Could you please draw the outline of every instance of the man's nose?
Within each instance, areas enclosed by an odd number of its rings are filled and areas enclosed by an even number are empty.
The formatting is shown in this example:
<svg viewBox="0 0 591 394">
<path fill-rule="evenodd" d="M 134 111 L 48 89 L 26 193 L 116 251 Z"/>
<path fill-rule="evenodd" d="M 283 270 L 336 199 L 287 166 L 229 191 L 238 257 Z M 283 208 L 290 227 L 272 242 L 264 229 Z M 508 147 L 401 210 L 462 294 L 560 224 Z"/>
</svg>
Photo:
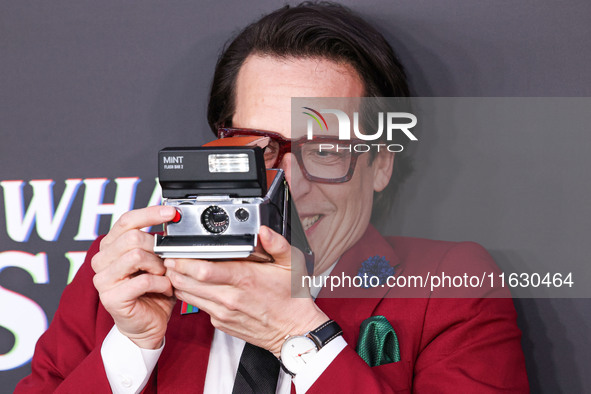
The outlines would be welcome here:
<svg viewBox="0 0 591 394">
<path fill-rule="evenodd" d="M 309 191 L 311 184 L 305 177 L 295 156 L 291 153 L 286 153 L 279 164 L 279 168 L 284 170 L 287 181 L 289 185 L 292 197 L 296 200 L 301 196 L 305 194 Z"/>
</svg>

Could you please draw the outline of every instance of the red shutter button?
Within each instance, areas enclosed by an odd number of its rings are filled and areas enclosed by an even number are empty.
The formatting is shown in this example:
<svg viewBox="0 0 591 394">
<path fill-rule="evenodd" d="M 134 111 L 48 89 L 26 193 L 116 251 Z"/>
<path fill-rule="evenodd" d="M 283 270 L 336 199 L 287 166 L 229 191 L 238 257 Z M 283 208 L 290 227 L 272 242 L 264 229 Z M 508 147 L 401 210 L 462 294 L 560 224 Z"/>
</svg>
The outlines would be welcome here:
<svg viewBox="0 0 591 394">
<path fill-rule="evenodd" d="M 180 221 L 182 217 L 180 210 L 176 209 L 176 213 L 174 217 L 171 221 L 172 223 L 176 223 L 180 222 Z"/>
</svg>

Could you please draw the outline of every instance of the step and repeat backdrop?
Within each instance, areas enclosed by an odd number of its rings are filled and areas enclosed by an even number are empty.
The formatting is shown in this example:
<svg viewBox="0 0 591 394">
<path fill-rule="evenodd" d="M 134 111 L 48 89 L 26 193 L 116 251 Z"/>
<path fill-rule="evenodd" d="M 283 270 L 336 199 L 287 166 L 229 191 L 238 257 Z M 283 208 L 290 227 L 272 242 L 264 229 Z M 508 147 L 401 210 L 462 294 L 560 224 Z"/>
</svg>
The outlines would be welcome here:
<svg viewBox="0 0 591 394">
<path fill-rule="evenodd" d="M 216 60 L 224 43 L 243 26 L 284 3 L 275 1 L 147 1 L 136 3 L 109 0 L 100 2 L 62 0 L 50 2 L 0 2 L 0 290 L 0 392 L 11 392 L 18 381 L 29 373 L 36 340 L 50 325 L 62 292 L 84 260 L 87 248 L 127 210 L 161 203 L 157 179 L 157 153 L 162 147 L 200 145 L 214 138 L 205 119 L 208 92 Z M 501 1 L 485 3 L 450 0 L 428 2 L 375 0 L 343 2 L 372 22 L 394 46 L 406 68 L 415 97 L 508 97 L 496 102 L 508 116 L 497 123 L 494 116 L 470 113 L 471 124 L 486 118 L 488 127 L 470 129 L 437 124 L 422 134 L 412 151 L 414 172 L 398 193 L 393 211 L 384 229 L 385 233 L 456 241 L 469 240 L 484 244 L 504 270 L 533 273 L 540 261 L 557 273 L 589 264 L 591 223 L 588 145 L 591 105 L 583 98 L 591 95 L 591 4 L 580 0 L 561 5 L 550 1 Z M 532 392 L 591 392 L 591 379 L 586 370 L 591 363 L 591 307 L 585 274 L 572 278 L 580 292 L 546 293 L 542 298 L 526 288 L 515 300 Z M 524 129 L 518 114 L 522 108 L 545 108 L 536 128 Z M 511 100 L 518 97 L 555 98 L 539 106 L 535 101 Z M 492 100 L 465 107 L 486 111 Z M 507 127 L 513 118 L 521 127 Z M 444 105 L 439 111 L 454 111 Z"/>
</svg>

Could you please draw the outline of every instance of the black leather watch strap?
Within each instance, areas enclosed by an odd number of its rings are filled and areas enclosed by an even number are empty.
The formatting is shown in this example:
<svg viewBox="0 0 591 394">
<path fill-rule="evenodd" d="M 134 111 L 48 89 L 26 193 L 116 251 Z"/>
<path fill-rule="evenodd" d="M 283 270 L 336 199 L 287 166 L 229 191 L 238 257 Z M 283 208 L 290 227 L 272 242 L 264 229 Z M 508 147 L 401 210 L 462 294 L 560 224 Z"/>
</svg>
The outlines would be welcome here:
<svg viewBox="0 0 591 394">
<path fill-rule="evenodd" d="M 342 330 L 340 326 L 333 320 L 329 320 L 314 330 L 310 331 L 308 335 L 315 343 L 318 349 L 319 350 L 335 338 L 342 334 Z"/>
</svg>

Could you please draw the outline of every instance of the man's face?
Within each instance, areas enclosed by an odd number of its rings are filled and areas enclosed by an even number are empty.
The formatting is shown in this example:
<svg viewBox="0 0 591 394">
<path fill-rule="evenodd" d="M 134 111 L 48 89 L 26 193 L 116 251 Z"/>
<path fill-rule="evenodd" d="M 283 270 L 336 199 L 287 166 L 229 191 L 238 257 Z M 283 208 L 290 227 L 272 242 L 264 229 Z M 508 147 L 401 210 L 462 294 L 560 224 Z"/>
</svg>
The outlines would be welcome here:
<svg viewBox="0 0 591 394">
<path fill-rule="evenodd" d="M 248 128 L 278 132 L 287 138 L 299 138 L 303 134 L 291 131 L 291 97 L 362 97 L 364 92 L 363 85 L 356 71 L 349 65 L 318 58 L 283 58 L 253 55 L 248 57 L 239 72 L 236 85 L 236 108 L 233 120 L 233 127 Z M 379 153 L 370 166 L 368 153 L 361 155 L 357 162 L 354 175 L 349 182 L 337 184 L 312 183 L 304 178 L 294 156 L 288 152 L 278 166 L 284 170 L 303 225 L 316 258 L 315 274 L 322 273 L 362 236 L 370 220 L 374 191 L 381 191 L 387 184 L 391 175 L 393 155 Z"/>
</svg>

